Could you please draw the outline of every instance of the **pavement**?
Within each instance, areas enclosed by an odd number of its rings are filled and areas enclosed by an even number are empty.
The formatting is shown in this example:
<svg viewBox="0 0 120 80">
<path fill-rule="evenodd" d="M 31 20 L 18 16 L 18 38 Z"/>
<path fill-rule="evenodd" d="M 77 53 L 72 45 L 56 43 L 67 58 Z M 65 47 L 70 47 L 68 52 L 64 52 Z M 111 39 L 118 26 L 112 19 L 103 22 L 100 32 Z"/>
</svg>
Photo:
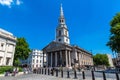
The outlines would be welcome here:
<svg viewBox="0 0 120 80">
<path fill-rule="evenodd" d="M 55 73 L 54 76 L 50 75 L 40 74 L 31 74 L 33 73 L 27 74 L 23 74 L 14 76 L 0 77 L 0 80 L 83 80 L 82 75 L 82 74 L 78 72 L 77 74 L 77 78 L 79 79 L 74 79 L 74 74 L 72 73 L 70 73 L 70 78 L 67 78 L 67 74 L 65 71 L 63 74 L 63 78 L 61 78 L 61 74 L 59 73 L 57 78 Z M 107 80 L 116 80 L 116 78 L 115 74 L 106 74 Z M 103 80 L 103 77 L 101 73 L 95 73 L 95 80 Z M 89 72 L 85 72 L 86 79 L 84 80 L 92 80 L 91 73 Z M 119 76 L 120 78 L 120 75 Z"/>
<path fill-rule="evenodd" d="M 36 74 L 24 74 L 26 75 L 13 76 L 4 77 L 0 77 L 0 80 L 79 80 L 77 79 L 65 78 L 61 78 L 53 76 L 44 75 Z"/>
</svg>

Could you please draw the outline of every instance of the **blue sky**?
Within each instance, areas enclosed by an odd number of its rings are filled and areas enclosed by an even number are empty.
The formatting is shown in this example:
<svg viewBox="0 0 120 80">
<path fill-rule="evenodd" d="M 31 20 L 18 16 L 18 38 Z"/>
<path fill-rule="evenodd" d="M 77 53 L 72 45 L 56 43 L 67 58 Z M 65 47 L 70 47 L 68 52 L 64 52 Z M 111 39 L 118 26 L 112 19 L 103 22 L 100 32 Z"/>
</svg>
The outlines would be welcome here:
<svg viewBox="0 0 120 80">
<path fill-rule="evenodd" d="M 111 20 L 116 13 L 119 12 L 120 12 L 120 0 L 28 0 L 4 0 L 0 0 L 0 28 L 2 28 L 8 31 L 13 33 L 15 36 L 20 37 L 25 37 L 29 44 L 31 49 L 41 49 L 55 39 L 55 30 L 58 24 L 58 20 L 60 13 L 60 5 L 62 2 L 63 6 L 64 14 L 69 31 L 71 44 L 75 44 L 82 48 L 87 49 L 85 50 L 92 51 L 94 54 L 99 53 L 112 53 L 110 49 L 106 45 L 106 44 L 109 39 L 110 34 L 109 29 L 110 31 L 110 26 L 109 24 Z"/>
</svg>

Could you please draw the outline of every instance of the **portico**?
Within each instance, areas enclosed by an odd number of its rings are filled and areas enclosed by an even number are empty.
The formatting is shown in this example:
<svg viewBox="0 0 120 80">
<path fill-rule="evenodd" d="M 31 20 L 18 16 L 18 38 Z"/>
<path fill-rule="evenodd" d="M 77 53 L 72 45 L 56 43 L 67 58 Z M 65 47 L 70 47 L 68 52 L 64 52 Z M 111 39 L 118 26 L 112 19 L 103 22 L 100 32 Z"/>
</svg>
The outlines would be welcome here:
<svg viewBox="0 0 120 80">
<path fill-rule="evenodd" d="M 68 47 L 71 47 L 67 49 L 65 48 L 69 45 L 63 46 L 64 44 L 53 42 L 49 45 L 49 46 L 42 50 L 47 51 L 45 52 L 47 55 L 48 61 L 46 65 L 50 67 L 55 67 L 60 66 L 69 67 L 67 66 L 71 67 L 71 55 L 72 51 L 71 46 Z M 52 47 L 49 47 L 50 46 Z"/>
</svg>

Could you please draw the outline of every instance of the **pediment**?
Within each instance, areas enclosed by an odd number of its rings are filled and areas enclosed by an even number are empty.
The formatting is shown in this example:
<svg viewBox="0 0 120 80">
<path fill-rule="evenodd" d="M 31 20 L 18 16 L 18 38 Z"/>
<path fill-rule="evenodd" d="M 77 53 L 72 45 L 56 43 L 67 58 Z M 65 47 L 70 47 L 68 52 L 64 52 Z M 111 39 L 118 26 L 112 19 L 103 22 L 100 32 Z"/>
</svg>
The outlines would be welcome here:
<svg viewBox="0 0 120 80">
<path fill-rule="evenodd" d="M 52 42 L 46 46 L 43 50 L 44 50 L 48 52 L 53 51 L 62 50 L 66 48 L 66 45 L 61 43 L 56 42 Z"/>
</svg>

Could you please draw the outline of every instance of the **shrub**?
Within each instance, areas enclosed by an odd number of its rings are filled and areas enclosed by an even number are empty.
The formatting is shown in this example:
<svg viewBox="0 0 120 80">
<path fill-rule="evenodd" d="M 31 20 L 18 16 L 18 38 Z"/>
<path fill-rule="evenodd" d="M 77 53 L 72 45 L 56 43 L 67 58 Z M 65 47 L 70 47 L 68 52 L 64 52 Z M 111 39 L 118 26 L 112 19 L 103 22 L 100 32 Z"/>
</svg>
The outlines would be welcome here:
<svg viewBox="0 0 120 80">
<path fill-rule="evenodd" d="M 13 68 L 12 66 L 0 66 L 0 74 L 2 74 L 7 71 L 12 72 Z"/>
<path fill-rule="evenodd" d="M 19 72 L 22 72 L 23 71 L 21 67 L 19 67 Z"/>
</svg>

